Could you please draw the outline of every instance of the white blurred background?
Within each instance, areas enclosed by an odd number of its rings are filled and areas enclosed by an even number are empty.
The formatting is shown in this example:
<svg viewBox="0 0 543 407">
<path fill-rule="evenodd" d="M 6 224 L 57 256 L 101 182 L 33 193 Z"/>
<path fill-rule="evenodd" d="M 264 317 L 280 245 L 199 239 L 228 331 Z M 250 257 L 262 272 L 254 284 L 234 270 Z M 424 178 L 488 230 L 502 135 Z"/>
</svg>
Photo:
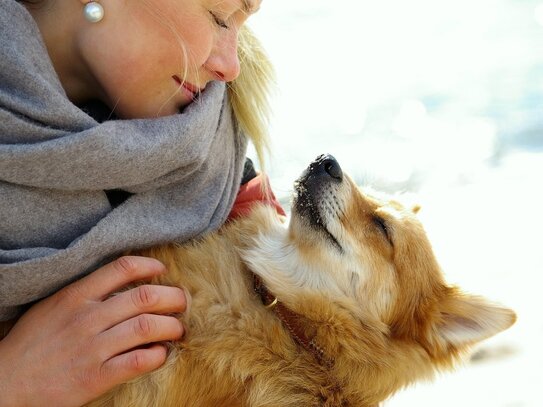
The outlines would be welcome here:
<svg viewBox="0 0 543 407">
<path fill-rule="evenodd" d="M 483 343 L 472 360 L 455 372 L 442 375 L 435 382 L 411 387 L 386 402 L 385 406 L 543 407 L 543 0 L 457 0 L 453 1 L 419 0 L 264 0 L 260 11 L 249 23 L 260 37 L 276 67 L 279 90 L 273 104 L 273 157 L 268 166 L 272 187 L 287 207 L 293 181 L 319 153 L 333 153 L 345 171 L 362 185 L 369 184 L 380 190 L 414 192 L 423 208 L 420 214 L 448 280 L 471 292 L 481 294 L 516 309 L 519 318 L 515 327 Z"/>
</svg>

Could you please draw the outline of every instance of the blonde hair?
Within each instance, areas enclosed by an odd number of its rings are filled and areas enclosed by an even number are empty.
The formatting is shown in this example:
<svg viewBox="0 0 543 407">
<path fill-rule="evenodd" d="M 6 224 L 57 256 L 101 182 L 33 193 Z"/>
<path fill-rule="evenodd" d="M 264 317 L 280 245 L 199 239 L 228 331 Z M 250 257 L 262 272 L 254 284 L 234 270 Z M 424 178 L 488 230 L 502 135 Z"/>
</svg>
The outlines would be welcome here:
<svg viewBox="0 0 543 407">
<path fill-rule="evenodd" d="M 275 74 L 271 63 L 260 42 L 247 26 L 242 26 L 239 33 L 238 56 L 240 64 L 240 74 L 233 82 L 229 83 L 228 91 L 235 117 L 242 131 L 248 136 L 255 148 L 261 169 L 264 173 L 266 157 L 270 151 L 269 134 L 268 130 L 271 111 L 270 106 L 270 98 L 272 89 L 275 82 Z"/>
<path fill-rule="evenodd" d="M 244 25 L 239 30 L 238 55 L 240 65 L 240 74 L 236 79 L 228 84 L 228 91 L 235 117 L 241 129 L 251 141 L 256 151 L 261 170 L 264 173 L 266 158 L 270 151 L 269 135 L 268 131 L 270 116 L 270 101 L 271 91 L 275 81 L 275 73 L 271 63 L 260 42 L 248 27 Z M 145 1 L 143 3 L 155 18 L 162 23 L 167 25 L 178 40 L 185 60 L 188 60 L 188 53 L 184 46 L 183 41 L 179 36 L 173 25 L 169 24 L 168 18 L 160 14 Z M 16 0 L 27 5 L 35 5 L 40 3 L 44 0 Z M 189 67 L 185 67 L 183 80 Z"/>
</svg>

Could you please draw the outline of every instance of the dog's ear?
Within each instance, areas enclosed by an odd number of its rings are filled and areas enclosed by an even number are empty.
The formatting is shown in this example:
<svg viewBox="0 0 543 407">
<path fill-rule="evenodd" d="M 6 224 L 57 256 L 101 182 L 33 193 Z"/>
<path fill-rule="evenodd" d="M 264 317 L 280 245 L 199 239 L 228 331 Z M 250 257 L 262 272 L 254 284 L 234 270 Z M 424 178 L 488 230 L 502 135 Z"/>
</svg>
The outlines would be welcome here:
<svg viewBox="0 0 543 407">
<path fill-rule="evenodd" d="M 516 321 L 516 314 L 511 310 L 491 303 L 482 297 L 465 295 L 457 292 L 448 297 L 441 305 L 441 312 L 440 319 L 436 327 L 440 342 L 453 346 L 458 349 L 471 345 L 490 337 L 510 327 Z"/>
</svg>

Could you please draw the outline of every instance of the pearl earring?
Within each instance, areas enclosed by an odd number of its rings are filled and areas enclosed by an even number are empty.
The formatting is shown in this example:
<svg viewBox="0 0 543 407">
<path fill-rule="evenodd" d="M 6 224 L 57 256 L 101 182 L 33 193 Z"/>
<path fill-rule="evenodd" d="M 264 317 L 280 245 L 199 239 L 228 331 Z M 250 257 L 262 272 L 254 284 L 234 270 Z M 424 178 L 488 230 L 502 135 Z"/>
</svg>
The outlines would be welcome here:
<svg viewBox="0 0 543 407">
<path fill-rule="evenodd" d="M 95 1 L 91 1 L 85 5 L 84 8 L 84 16 L 86 20 L 92 23 L 95 23 L 101 21 L 104 16 L 104 11 L 103 7 L 97 2 Z"/>
</svg>

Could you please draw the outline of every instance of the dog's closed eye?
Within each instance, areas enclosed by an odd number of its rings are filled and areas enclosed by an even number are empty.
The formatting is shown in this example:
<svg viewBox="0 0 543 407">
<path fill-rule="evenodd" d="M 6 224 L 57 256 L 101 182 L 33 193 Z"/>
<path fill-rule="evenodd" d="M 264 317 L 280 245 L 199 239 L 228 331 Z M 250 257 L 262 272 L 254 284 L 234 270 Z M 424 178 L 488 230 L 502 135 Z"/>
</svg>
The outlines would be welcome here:
<svg viewBox="0 0 543 407">
<path fill-rule="evenodd" d="M 382 234 L 386 239 L 390 245 L 393 245 L 393 243 L 390 230 L 387 225 L 385 221 L 385 220 L 378 216 L 373 216 L 373 222 Z"/>
</svg>

